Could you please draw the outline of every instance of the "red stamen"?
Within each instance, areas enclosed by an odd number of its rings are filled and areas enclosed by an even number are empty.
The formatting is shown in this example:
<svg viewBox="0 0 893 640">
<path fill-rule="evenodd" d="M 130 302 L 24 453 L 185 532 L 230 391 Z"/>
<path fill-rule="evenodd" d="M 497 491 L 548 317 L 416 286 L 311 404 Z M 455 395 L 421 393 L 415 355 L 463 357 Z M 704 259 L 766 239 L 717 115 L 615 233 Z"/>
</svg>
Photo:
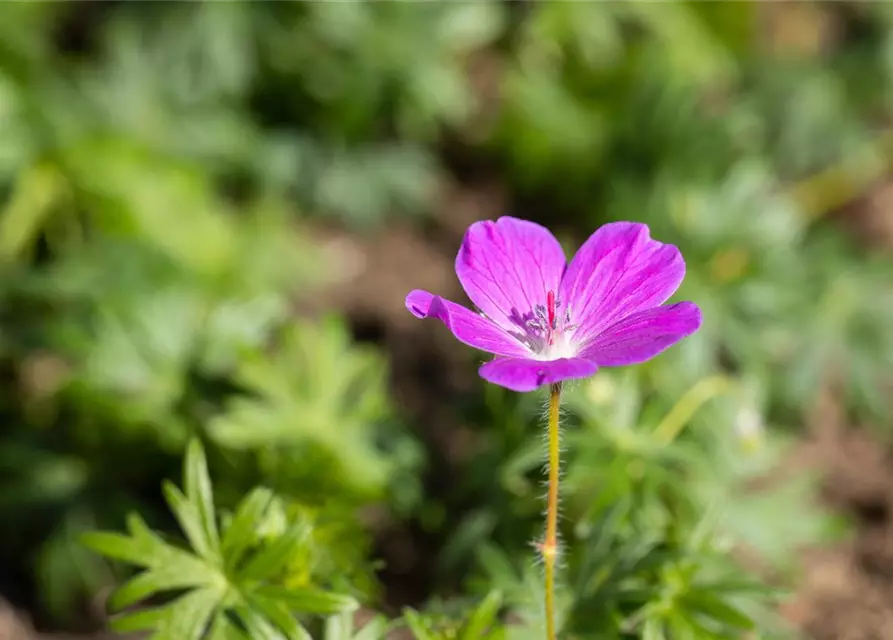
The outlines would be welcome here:
<svg viewBox="0 0 893 640">
<path fill-rule="evenodd" d="M 551 346 L 553 343 L 553 331 L 555 327 L 556 313 L 556 299 L 554 291 L 548 291 L 547 296 L 547 314 L 548 326 L 547 328 L 548 342 Z"/>
</svg>

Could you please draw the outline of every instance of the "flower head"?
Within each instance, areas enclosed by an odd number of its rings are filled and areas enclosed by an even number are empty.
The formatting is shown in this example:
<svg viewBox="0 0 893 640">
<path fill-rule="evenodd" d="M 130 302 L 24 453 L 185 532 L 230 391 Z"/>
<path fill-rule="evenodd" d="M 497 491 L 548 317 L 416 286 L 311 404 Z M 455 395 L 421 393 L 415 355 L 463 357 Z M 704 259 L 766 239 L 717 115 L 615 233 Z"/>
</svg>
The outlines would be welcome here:
<svg viewBox="0 0 893 640">
<path fill-rule="evenodd" d="M 416 317 L 440 319 L 461 342 L 497 356 L 480 367 L 480 375 L 486 380 L 516 391 L 530 391 L 542 385 L 591 376 L 601 366 L 617 366 L 642 363 L 699 329 L 701 312 L 692 302 L 663 305 L 684 280 L 685 264 L 677 247 L 651 240 L 647 225 L 622 221 L 601 226 L 583 245 L 568 265 L 559 242 L 547 229 L 535 223 L 505 216 L 497 221 L 478 221 L 468 228 L 456 260 L 457 277 L 479 313 L 425 291 L 415 290 L 406 297 L 406 306 Z"/>
</svg>

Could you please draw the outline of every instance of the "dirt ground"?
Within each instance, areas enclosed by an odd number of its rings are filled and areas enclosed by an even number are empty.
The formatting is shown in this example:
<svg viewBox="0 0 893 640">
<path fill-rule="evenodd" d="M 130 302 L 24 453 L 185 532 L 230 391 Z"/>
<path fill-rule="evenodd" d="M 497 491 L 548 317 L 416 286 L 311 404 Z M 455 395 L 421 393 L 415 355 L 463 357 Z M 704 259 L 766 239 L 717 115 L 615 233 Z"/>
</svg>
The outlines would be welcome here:
<svg viewBox="0 0 893 640">
<path fill-rule="evenodd" d="M 849 425 L 832 399 L 823 398 L 811 416 L 809 431 L 791 464 L 820 470 L 824 477 L 824 498 L 831 507 L 848 517 L 854 524 L 854 535 L 843 542 L 827 547 L 804 551 L 803 572 L 793 598 L 784 607 L 782 613 L 809 638 L 817 640 L 893 640 L 893 459 L 889 444 L 882 444 L 869 428 L 855 428 Z"/>
<path fill-rule="evenodd" d="M 83 636 L 59 633 L 40 633 L 34 629 L 26 615 L 19 611 L 15 610 L 0 598 L 0 640 L 137 640 L 137 636 L 124 637 L 108 633 L 100 633 Z"/>
</svg>

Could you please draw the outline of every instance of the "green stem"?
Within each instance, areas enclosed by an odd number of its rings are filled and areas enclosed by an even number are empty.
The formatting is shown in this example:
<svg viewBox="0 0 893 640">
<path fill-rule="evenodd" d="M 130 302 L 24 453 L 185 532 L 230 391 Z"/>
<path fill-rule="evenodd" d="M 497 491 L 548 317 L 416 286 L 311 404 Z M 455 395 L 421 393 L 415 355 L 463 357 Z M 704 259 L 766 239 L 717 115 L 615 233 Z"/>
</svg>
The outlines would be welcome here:
<svg viewBox="0 0 893 640">
<path fill-rule="evenodd" d="M 546 532 L 544 541 L 541 548 L 545 566 L 545 612 L 546 618 L 547 640 L 555 640 L 556 636 L 555 632 L 554 609 L 555 565 L 558 552 L 557 537 L 557 528 L 560 458 L 559 433 L 559 412 L 561 388 L 561 383 L 551 384 L 548 420 L 548 490 Z"/>
</svg>

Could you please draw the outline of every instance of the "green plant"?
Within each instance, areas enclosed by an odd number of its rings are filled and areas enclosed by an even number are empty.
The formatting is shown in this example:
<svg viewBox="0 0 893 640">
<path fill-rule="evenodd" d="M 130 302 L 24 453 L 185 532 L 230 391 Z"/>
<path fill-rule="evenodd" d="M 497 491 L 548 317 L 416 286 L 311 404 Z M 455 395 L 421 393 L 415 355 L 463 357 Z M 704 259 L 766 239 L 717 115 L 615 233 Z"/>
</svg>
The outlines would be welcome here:
<svg viewBox="0 0 893 640">
<path fill-rule="evenodd" d="M 817 478 L 789 471 L 789 456 L 811 404 L 830 387 L 847 415 L 889 434 L 886 388 L 893 348 L 890 256 L 868 251 L 848 236 L 849 227 L 880 227 L 892 139 L 888 130 L 893 14 L 884 3 L 500 3 L 489 1 L 452 3 L 8 3 L 0 6 L 0 413 L 6 425 L 0 445 L 0 564 L 15 583 L 2 595 L 32 606 L 42 625 L 86 626 L 85 597 L 118 583 L 119 571 L 79 543 L 83 531 L 114 528 L 131 512 L 134 530 L 115 541 L 154 549 L 197 571 L 181 605 L 158 593 L 134 606 L 160 626 L 190 603 L 219 612 L 232 604 L 210 584 L 219 567 L 198 552 L 168 542 L 176 524 L 157 494 L 157 483 L 176 474 L 188 442 L 201 438 L 211 464 L 221 546 L 238 506 L 270 499 L 249 555 L 264 554 L 293 525 L 306 533 L 271 585 L 351 595 L 364 610 L 295 617 L 311 634 L 330 640 L 376 640 L 397 629 L 421 640 L 474 636 L 542 640 L 542 574 L 528 542 L 541 534 L 542 396 L 518 397 L 466 385 L 463 367 L 394 320 L 390 269 L 363 276 L 382 291 L 381 308 L 363 309 L 383 324 L 381 344 L 356 344 L 344 307 L 319 309 L 326 276 L 339 274 L 318 238 L 345 235 L 363 250 L 414 233 L 412 251 L 394 251 L 395 270 L 435 277 L 459 226 L 491 213 L 491 196 L 507 197 L 505 214 L 539 218 L 571 249 L 605 221 L 634 219 L 682 249 L 688 271 L 680 295 L 704 309 L 704 327 L 664 356 L 628 375 L 602 368 L 595 381 L 564 389 L 563 512 L 556 525 L 568 551 L 554 603 L 570 638 L 725 636 L 775 635 L 777 593 L 758 582 L 791 586 L 800 547 L 821 543 L 834 527 L 815 500 Z M 241 607 L 263 638 L 285 633 L 280 614 Z M 242 597 L 255 593 L 227 568 Z"/>
<path fill-rule="evenodd" d="M 184 492 L 171 484 L 165 484 L 165 497 L 190 545 L 190 551 L 172 545 L 150 530 L 139 516 L 133 514 L 128 521 L 129 536 L 113 533 L 91 533 L 84 536 L 85 543 L 106 556 L 142 567 L 143 571 L 120 587 L 109 602 L 117 610 L 143 603 L 144 609 L 116 618 L 113 624 L 118 631 L 152 630 L 156 640 L 197 640 L 201 638 L 310 638 L 295 614 L 332 614 L 354 609 L 357 605 L 352 597 L 311 586 L 289 586 L 286 570 L 290 562 L 311 540 L 309 522 L 299 519 L 282 522 L 274 494 L 265 489 L 254 489 L 237 507 L 220 532 L 213 500 L 212 486 L 201 446 L 194 440 L 188 448 L 184 464 Z M 149 597 L 185 590 L 184 594 L 161 606 L 144 606 Z"/>
</svg>

